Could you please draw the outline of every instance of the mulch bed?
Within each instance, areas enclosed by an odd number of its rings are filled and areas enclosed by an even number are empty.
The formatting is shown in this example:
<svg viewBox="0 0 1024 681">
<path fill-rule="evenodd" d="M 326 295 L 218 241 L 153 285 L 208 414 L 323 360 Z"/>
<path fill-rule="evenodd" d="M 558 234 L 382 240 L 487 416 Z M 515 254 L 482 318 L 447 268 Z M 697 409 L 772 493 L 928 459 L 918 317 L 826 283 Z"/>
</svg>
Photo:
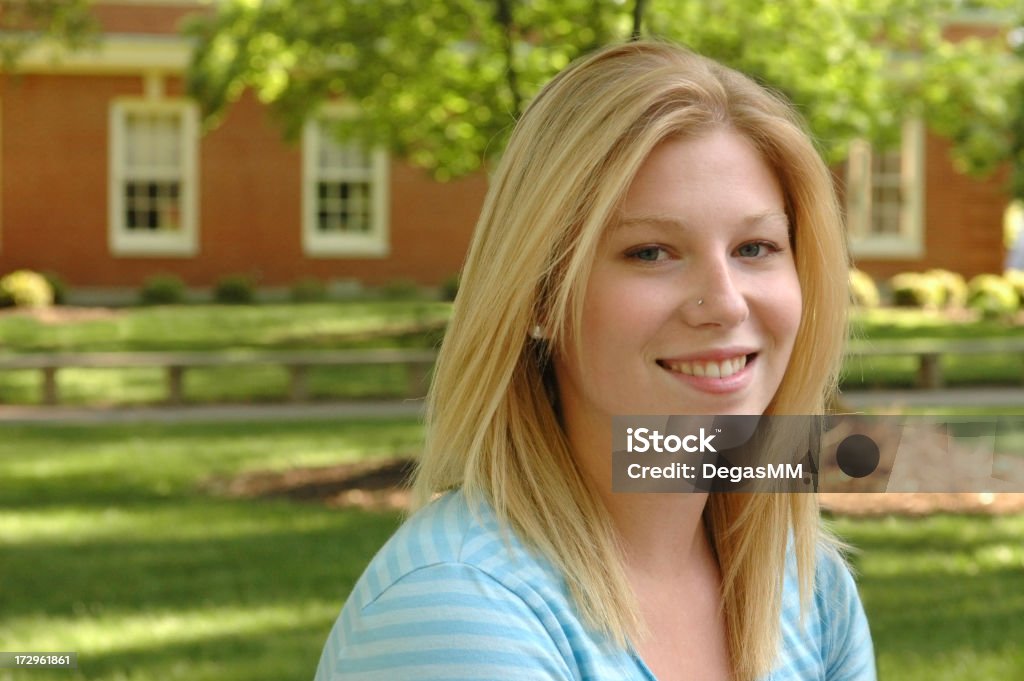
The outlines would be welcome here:
<svg viewBox="0 0 1024 681">
<path fill-rule="evenodd" d="M 372 510 L 408 510 L 411 497 L 406 486 L 413 468 L 413 461 L 407 457 L 379 461 L 354 463 L 325 467 L 299 468 L 281 472 L 252 472 L 229 478 L 210 480 L 205 487 L 211 493 L 236 498 L 283 498 L 324 504 L 331 507 L 350 508 L 354 507 Z M 923 515 L 938 512 L 998 515 L 1024 512 L 1024 494 L 995 493 L 829 493 L 819 495 L 822 506 L 833 514 L 857 516 L 897 515 Z"/>
<path fill-rule="evenodd" d="M 407 485 L 413 469 L 412 458 L 395 458 L 384 460 L 343 464 L 326 467 L 298 468 L 280 472 L 259 471 L 247 473 L 231 478 L 220 478 L 207 481 L 205 489 L 215 494 L 238 498 L 282 498 L 319 503 L 332 507 L 355 507 L 373 510 L 405 510 L 409 508 L 411 497 Z"/>
</svg>

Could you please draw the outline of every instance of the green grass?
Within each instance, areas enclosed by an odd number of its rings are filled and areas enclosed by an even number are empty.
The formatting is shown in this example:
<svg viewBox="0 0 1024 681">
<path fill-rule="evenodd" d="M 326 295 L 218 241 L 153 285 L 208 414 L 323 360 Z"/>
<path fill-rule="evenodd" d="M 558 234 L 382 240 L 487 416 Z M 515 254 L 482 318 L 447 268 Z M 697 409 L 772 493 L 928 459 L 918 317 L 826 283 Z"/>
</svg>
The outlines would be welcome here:
<svg viewBox="0 0 1024 681">
<path fill-rule="evenodd" d="M 117 311 L 113 318 L 62 324 L 44 323 L 23 315 L 0 315 L 0 352 L 273 349 L 316 349 L 378 347 L 436 347 L 451 307 L 448 303 L 421 301 L 374 301 L 296 305 L 226 306 L 206 305 L 136 308 Z M 936 312 L 892 308 L 853 312 L 854 337 L 875 339 L 918 338 L 944 338 L 955 339 L 1024 336 L 1024 326 L 986 320 L 956 321 Z M 155 403 L 166 399 L 165 378 L 158 369 L 65 369 L 57 375 L 63 404 L 75 405 L 123 405 Z M 287 394 L 287 373 L 280 367 L 233 367 L 220 369 L 191 369 L 186 373 L 185 400 L 194 403 L 281 401 Z M 409 375 L 403 366 L 316 368 L 310 371 L 310 396 L 315 399 L 391 398 L 408 396 Z M 1024 357 L 1010 354 L 944 358 L 943 372 L 948 385 L 1019 385 L 1024 377 Z M 917 360 L 909 357 L 854 358 L 847 363 L 842 380 L 842 388 L 913 387 L 917 378 Z M 39 402 L 41 377 L 38 371 L 0 371 L 0 403 L 31 404 Z"/>
<path fill-rule="evenodd" d="M 976 385 L 997 386 L 1021 386 L 1024 381 L 1024 356 L 1015 354 L 996 353 L 987 355 L 949 356 L 941 358 L 942 375 L 945 384 L 952 387 Z M 913 388 L 918 380 L 919 360 L 913 357 L 857 357 L 846 360 L 841 380 L 843 389 L 854 389 L 878 387 L 897 388 Z"/>
<path fill-rule="evenodd" d="M 61 405 L 124 405 L 157 403 L 167 399 L 166 376 L 159 368 L 105 369 L 69 369 L 58 372 Z M 248 402 L 282 401 L 288 396 L 288 372 L 281 366 L 239 366 L 216 368 L 192 368 L 185 373 L 184 398 L 189 403 Z M 316 367 L 308 371 L 308 393 L 311 399 L 397 398 L 411 396 L 409 368 L 399 365 L 368 365 L 345 367 Z M 41 398 L 40 371 L 11 371 L 0 373 L 0 403 L 21 404 L 38 403 Z"/>
<path fill-rule="evenodd" d="M 0 352 L 183 351 L 248 349 L 325 349 L 436 346 L 450 310 L 449 303 L 422 301 L 376 301 L 293 305 L 227 306 L 206 305 L 139 308 L 116 311 L 110 319 L 57 324 L 45 323 L 24 315 L 0 316 Z M 132 369 L 63 369 L 57 376 L 63 405 L 124 405 L 154 403 L 167 399 L 164 371 L 156 368 Z M 288 375 L 283 367 L 191 368 L 185 375 L 185 400 L 193 403 L 281 401 L 288 393 Z M 382 365 L 361 367 L 322 367 L 309 370 L 309 396 L 314 399 L 391 398 L 409 396 L 409 375 L 407 367 Z M 39 371 L 0 371 L 0 403 L 33 404 L 41 399 Z"/>
<path fill-rule="evenodd" d="M 1002 517 L 937 515 L 925 518 L 839 519 L 833 522 L 836 531 L 859 549 L 853 560 L 876 647 L 880 679 L 907 681 L 995 681 L 1024 678 L 1024 551 L 1024 515 Z"/>
<path fill-rule="evenodd" d="M 881 308 L 870 310 L 854 310 L 851 314 L 851 336 L 858 339 L 887 340 L 930 338 L 954 340 L 1024 337 L 1024 325 L 984 319 L 955 319 L 942 312 L 900 308 Z M 982 385 L 1020 385 L 1024 379 L 1024 357 L 1017 354 L 994 353 L 989 355 L 951 356 L 942 358 L 942 372 L 946 384 L 951 386 Z M 853 389 L 879 387 L 910 388 L 916 385 L 918 370 L 918 359 L 911 357 L 882 357 L 855 357 L 846 362 L 842 378 L 843 389 Z"/>
<path fill-rule="evenodd" d="M 206 305 L 144 307 L 112 311 L 111 318 L 65 323 L 46 323 L 25 315 L 5 315 L 0 318 L 0 352 L 209 350 L 240 348 L 266 349 L 428 346 L 437 340 L 437 328 L 448 318 L 450 303 L 425 301 L 372 301 L 339 303 L 256 305 L 250 306 Z"/>
<path fill-rule="evenodd" d="M 421 428 L 414 420 L 395 422 L 93 426 L 9 426 L 0 428 L 0 641 L 4 650 L 75 650 L 81 655 L 78 671 L 0 671 L 0 681 L 87 679 L 98 681 L 294 681 L 311 679 L 324 639 L 355 579 L 400 520 L 398 514 L 329 509 L 313 504 L 272 500 L 230 500 L 207 495 L 202 481 L 247 471 L 321 465 L 415 452 L 420 446 Z M 998 518 L 947 515 L 920 519 L 832 519 L 835 530 L 861 550 L 853 560 L 873 631 L 882 679 L 984 681 L 1024 677 L 1024 515 Z"/>
<path fill-rule="evenodd" d="M 205 480 L 246 471 L 318 465 L 416 452 L 422 429 L 413 421 L 384 421 L 352 424 L 325 422 L 304 423 L 96 427 L 4 427 L 0 432 L 0 637 L 4 651 L 71 650 L 80 653 L 79 671 L 0 671 L 0 680 L 39 679 L 274 681 L 311 678 L 323 641 L 346 595 L 371 556 L 397 526 L 399 515 L 328 509 L 313 504 L 219 499 L 203 493 Z"/>
</svg>

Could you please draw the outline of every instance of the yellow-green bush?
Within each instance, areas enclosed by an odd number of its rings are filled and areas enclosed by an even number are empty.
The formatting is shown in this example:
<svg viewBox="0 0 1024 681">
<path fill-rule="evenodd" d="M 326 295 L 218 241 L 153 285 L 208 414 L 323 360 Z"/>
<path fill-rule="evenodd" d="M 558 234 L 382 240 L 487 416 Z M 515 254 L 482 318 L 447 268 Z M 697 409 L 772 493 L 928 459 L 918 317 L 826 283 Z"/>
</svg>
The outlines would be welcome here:
<svg viewBox="0 0 1024 681">
<path fill-rule="evenodd" d="M 849 284 L 853 303 L 857 306 L 867 308 L 879 307 L 880 297 L 878 289 L 872 278 L 868 274 L 858 269 L 854 268 L 849 271 Z"/>
<path fill-rule="evenodd" d="M 943 295 L 942 307 L 949 308 L 962 308 L 967 304 L 968 290 L 967 282 L 962 275 L 948 270 L 938 269 L 933 269 L 926 272 L 925 275 L 935 280 L 942 289 Z"/>
<path fill-rule="evenodd" d="M 927 309 L 939 309 L 945 301 L 945 290 L 942 283 L 933 277 L 920 273 L 902 273 L 891 278 L 889 282 L 894 304 L 900 306 L 917 307 Z"/>
<path fill-rule="evenodd" d="M 0 306 L 11 306 L 33 308 L 44 308 L 52 305 L 54 298 L 53 289 L 43 275 L 29 270 L 18 270 L 0 278 Z"/>
<path fill-rule="evenodd" d="M 973 278 L 968 285 L 968 307 L 980 311 L 983 316 L 990 317 L 1004 316 L 1014 313 L 1020 306 L 1020 300 L 1016 291 L 1009 281 L 998 275 L 992 274 L 981 274 Z"/>
<path fill-rule="evenodd" d="M 1016 291 L 1020 305 L 1024 307 L 1024 270 L 1007 270 L 1004 274 L 1004 278 Z"/>
</svg>

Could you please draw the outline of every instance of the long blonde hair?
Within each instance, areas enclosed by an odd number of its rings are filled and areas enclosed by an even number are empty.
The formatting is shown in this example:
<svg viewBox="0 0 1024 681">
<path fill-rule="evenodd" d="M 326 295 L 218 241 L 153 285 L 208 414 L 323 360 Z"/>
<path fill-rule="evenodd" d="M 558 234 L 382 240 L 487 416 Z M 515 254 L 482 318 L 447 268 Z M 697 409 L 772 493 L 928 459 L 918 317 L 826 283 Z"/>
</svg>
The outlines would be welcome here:
<svg viewBox="0 0 1024 681">
<path fill-rule="evenodd" d="M 847 257 L 831 177 L 797 116 L 785 102 L 744 75 L 671 44 L 641 41 L 605 48 L 572 64 L 543 88 L 524 113 L 497 168 L 475 232 L 428 399 L 426 446 L 413 485 L 419 505 L 441 491 L 461 487 L 470 499 L 486 500 L 505 524 L 560 569 L 583 620 L 623 646 L 644 632 L 611 520 L 575 463 L 552 400 L 549 353 L 559 353 L 580 323 L 587 279 L 601 233 L 615 214 L 637 170 L 654 147 L 666 138 L 694 137 L 725 126 L 749 138 L 779 178 L 793 230 L 795 260 L 803 297 L 803 313 L 789 368 L 769 408 L 773 414 L 823 414 L 827 397 L 833 393 L 846 335 Z M 803 602 L 811 593 L 819 526 L 817 501 L 813 494 L 711 494 L 704 515 L 723 575 L 723 604 L 734 672 L 743 681 L 765 674 L 774 662 L 777 648 L 786 546 L 794 542 Z M 552 335 L 545 343 L 531 339 L 528 330 L 542 319 Z"/>
</svg>

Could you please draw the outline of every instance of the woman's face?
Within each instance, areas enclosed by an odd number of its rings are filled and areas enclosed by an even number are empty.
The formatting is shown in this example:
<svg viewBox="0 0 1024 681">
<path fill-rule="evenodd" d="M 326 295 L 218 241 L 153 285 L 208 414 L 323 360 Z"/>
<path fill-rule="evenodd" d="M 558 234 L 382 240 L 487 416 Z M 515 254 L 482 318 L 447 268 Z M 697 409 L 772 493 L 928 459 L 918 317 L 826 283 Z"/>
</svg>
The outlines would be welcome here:
<svg viewBox="0 0 1024 681">
<path fill-rule="evenodd" d="M 782 192 L 776 177 L 747 138 L 725 127 L 694 139 L 664 141 L 650 153 L 629 188 L 619 216 L 603 235 L 588 283 L 580 332 L 580 355 L 571 347 L 554 361 L 563 413 L 571 432 L 579 427 L 609 428 L 612 414 L 763 414 L 779 386 L 788 363 L 801 316 L 802 304 Z"/>
</svg>

